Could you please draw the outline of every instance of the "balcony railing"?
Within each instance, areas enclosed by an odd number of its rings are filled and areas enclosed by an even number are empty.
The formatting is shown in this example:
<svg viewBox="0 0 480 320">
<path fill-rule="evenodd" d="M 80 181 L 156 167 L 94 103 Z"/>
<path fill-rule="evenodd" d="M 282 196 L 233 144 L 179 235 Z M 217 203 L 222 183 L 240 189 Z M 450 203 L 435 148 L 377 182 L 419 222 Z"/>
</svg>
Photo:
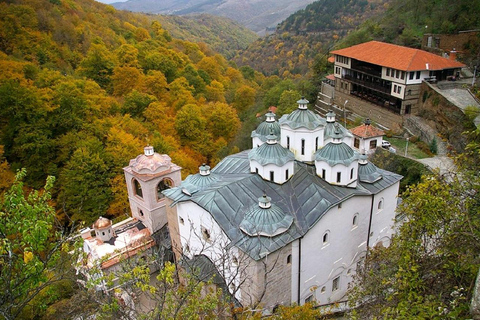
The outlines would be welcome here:
<svg viewBox="0 0 480 320">
<path fill-rule="evenodd" d="M 344 75 L 343 78 L 352 82 L 353 83 L 358 84 L 370 89 L 384 93 L 389 94 L 391 93 L 391 87 L 382 86 L 382 85 L 374 83 L 370 81 L 366 81 L 358 79 L 350 75 Z"/>
</svg>

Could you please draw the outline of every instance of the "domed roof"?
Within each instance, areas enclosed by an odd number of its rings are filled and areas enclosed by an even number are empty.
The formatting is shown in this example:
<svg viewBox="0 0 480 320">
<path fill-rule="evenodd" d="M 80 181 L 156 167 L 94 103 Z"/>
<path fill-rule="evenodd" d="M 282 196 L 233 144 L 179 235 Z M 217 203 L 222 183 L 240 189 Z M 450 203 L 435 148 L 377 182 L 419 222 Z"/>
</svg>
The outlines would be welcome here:
<svg viewBox="0 0 480 320">
<path fill-rule="evenodd" d="M 262 236 L 273 237 L 287 231 L 293 222 L 293 217 L 290 215 L 283 212 L 283 210 L 274 204 L 271 204 L 271 198 L 265 195 L 259 198 L 259 204 L 256 204 L 249 207 L 245 213 L 244 218 L 240 224 L 240 229 L 250 236 Z"/>
<path fill-rule="evenodd" d="M 338 164 L 342 164 L 348 166 L 354 161 L 358 160 L 358 153 L 356 152 L 349 146 L 343 142 L 337 143 L 330 142 L 324 147 L 316 152 L 315 157 L 315 161 L 323 161 L 327 162 L 331 166 Z"/>
<path fill-rule="evenodd" d="M 327 122 L 325 126 L 324 133 L 324 135 L 325 139 L 330 138 L 336 137 L 340 134 L 342 138 L 346 137 L 350 137 L 354 136 L 348 130 L 338 123 L 334 122 Z"/>
<path fill-rule="evenodd" d="M 269 121 L 265 121 L 261 123 L 260 123 L 256 129 L 256 130 L 252 131 L 251 137 L 257 137 L 261 140 L 265 142 L 266 140 L 266 136 L 272 133 L 277 136 L 280 136 L 281 131 L 279 123 L 276 121 L 271 122 Z"/>
<path fill-rule="evenodd" d="M 383 178 L 381 174 L 378 172 L 378 168 L 373 164 L 369 162 L 366 160 L 367 156 L 365 155 L 361 155 L 360 158 L 358 170 L 358 175 L 359 179 L 361 182 L 372 183 L 377 181 Z"/>
<path fill-rule="evenodd" d="M 284 166 L 287 162 L 295 160 L 295 156 L 290 150 L 283 147 L 277 143 L 275 135 L 267 135 L 267 143 L 262 144 L 260 147 L 251 150 L 248 155 L 249 161 L 254 160 L 258 162 L 261 166 L 268 164 L 274 164 L 278 166 Z"/>
<path fill-rule="evenodd" d="M 303 127 L 312 130 L 325 125 L 326 121 L 318 115 L 311 111 L 307 109 L 302 109 L 298 108 L 290 114 L 282 116 L 282 117 L 279 121 L 280 125 L 288 125 L 290 128 L 295 129 Z"/>
<path fill-rule="evenodd" d="M 110 219 L 100 216 L 95 222 L 93 225 L 93 228 L 96 229 L 104 229 L 112 226 L 112 222 Z"/>
<path fill-rule="evenodd" d="M 140 174 L 152 174 L 162 172 L 169 169 L 172 165 L 171 158 L 167 155 L 161 155 L 153 151 L 153 147 L 148 146 L 144 148 L 144 154 L 139 155 L 134 159 L 130 160 L 129 166 L 133 172 Z"/>
</svg>

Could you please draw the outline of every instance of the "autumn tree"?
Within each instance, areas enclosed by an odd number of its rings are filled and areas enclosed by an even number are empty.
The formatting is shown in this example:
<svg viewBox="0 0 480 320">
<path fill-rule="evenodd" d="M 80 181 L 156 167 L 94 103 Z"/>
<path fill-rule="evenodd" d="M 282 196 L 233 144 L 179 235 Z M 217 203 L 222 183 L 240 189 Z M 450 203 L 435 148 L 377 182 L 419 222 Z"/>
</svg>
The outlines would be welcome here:
<svg viewBox="0 0 480 320">
<path fill-rule="evenodd" d="M 72 258 L 68 254 L 69 248 L 65 236 L 57 228 L 54 209 L 49 203 L 51 199 L 50 193 L 54 180 L 53 176 L 48 178 L 44 189 L 40 191 L 32 190 L 29 194 L 25 192 L 22 180 L 26 174 L 26 170 L 22 170 L 17 173 L 13 186 L 6 193 L 0 201 L 0 262 L 1 266 L 0 271 L 0 318 L 9 320 L 17 318 L 31 306 L 38 295 L 62 280 L 68 278 L 68 267 L 62 268 Z M 36 314 L 41 313 L 36 309 Z"/>
<path fill-rule="evenodd" d="M 360 319 L 386 318 L 425 319 L 457 319 L 469 317 L 468 310 L 478 269 L 480 265 L 480 233 L 479 200 L 480 182 L 477 172 L 473 173 L 469 170 L 463 169 L 459 172 L 446 175 L 435 174 L 427 176 L 417 185 L 409 188 L 403 195 L 403 201 L 397 210 L 399 219 L 404 222 L 388 248 L 378 247 L 369 252 L 362 267 L 358 269 L 354 288 L 350 294 L 350 304 L 355 307 L 351 315 Z"/>
</svg>

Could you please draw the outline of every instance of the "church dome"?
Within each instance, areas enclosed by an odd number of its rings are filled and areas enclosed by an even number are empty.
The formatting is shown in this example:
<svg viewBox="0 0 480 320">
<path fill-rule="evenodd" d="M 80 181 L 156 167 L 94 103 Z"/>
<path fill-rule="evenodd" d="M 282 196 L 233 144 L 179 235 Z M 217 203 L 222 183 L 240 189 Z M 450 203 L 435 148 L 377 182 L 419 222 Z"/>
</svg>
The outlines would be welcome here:
<svg viewBox="0 0 480 320">
<path fill-rule="evenodd" d="M 284 166 L 287 162 L 295 160 L 294 154 L 289 150 L 283 147 L 277 143 L 277 136 L 271 134 L 266 137 L 268 142 L 263 144 L 259 147 L 251 150 L 248 156 L 250 161 L 254 160 L 263 166 L 269 164 L 274 164 L 278 166 Z"/>
<path fill-rule="evenodd" d="M 258 199 L 259 203 L 249 207 L 245 213 L 244 218 L 240 224 L 240 229 L 250 236 L 262 236 L 273 237 L 287 231 L 293 222 L 293 218 L 291 215 L 284 213 L 282 209 L 271 203 L 271 198 L 265 195 Z"/>
<path fill-rule="evenodd" d="M 363 182 L 369 183 L 373 183 L 381 179 L 382 179 L 382 175 L 378 172 L 378 168 L 373 164 L 367 161 L 367 156 L 365 155 L 361 155 L 360 158 L 358 170 L 358 176 L 360 181 Z"/>
<path fill-rule="evenodd" d="M 281 125 L 288 125 L 291 129 L 295 129 L 303 127 L 312 130 L 324 125 L 326 121 L 318 115 L 311 111 L 307 109 L 308 100 L 303 98 L 297 102 L 299 106 L 296 110 L 289 114 L 283 116 L 279 121 Z"/>
<path fill-rule="evenodd" d="M 148 146 L 144 148 L 144 154 L 139 155 L 134 159 L 130 160 L 129 166 L 133 172 L 140 174 L 152 174 L 161 172 L 169 169 L 172 164 L 171 159 L 168 155 L 161 155 L 155 152 L 154 151 L 152 146 Z"/>
<path fill-rule="evenodd" d="M 339 143 L 334 143 L 330 142 L 324 147 L 316 152 L 315 159 L 317 161 L 323 161 L 327 162 L 330 166 L 334 166 L 338 164 L 342 164 L 348 167 L 353 161 L 358 160 L 358 155 L 353 149 L 343 142 Z"/>
<path fill-rule="evenodd" d="M 325 139 L 337 137 L 341 137 L 339 138 L 342 139 L 347 136 L 352 138 L 352 135 L 348 130 L 338 123 L 334 122 L 327 122 L 326 126 L 325 124 L 324 135 Z"/>
<path fill-rule="evenodd" d="M 199 167 L 199 173 L 198 173 L 194 175 L 190 175 L 187 177 L 182 185 L 185 185 L 188 190 L 192 189 L 192 191 L 195 191 L 199 189 L 202 189 L 209 186 L 213 183 L 217 182 L 219 180 L 217 176 L 210 173 L 210 166 L 203 164 L 203 165 Z M 192 185 L 196 188 L 191 188 L 191 184 Z"/>
<path fill-rule="evenodd" d="M 270 111 L 264 116 L 266 116 L 266 120 L 264 122 L 260 123 L 256 129 L 256 130 L 252 131 L 251 138 L 257 138 L 264 142 L 266 141 L 266 136 L 272 133 L 275 135 L 280 136 L 281 131 L 279 123 L 276 121 L 274 113 Z"/>
<path fill-rule="evenodd" d="M 98 218 L 93 225 L 93 228 L 96 229 L 104 229 L 109 227 L 112 226 L 112 221 L 109 219 L 101 216 L 101 217 Z"/>
</svg>

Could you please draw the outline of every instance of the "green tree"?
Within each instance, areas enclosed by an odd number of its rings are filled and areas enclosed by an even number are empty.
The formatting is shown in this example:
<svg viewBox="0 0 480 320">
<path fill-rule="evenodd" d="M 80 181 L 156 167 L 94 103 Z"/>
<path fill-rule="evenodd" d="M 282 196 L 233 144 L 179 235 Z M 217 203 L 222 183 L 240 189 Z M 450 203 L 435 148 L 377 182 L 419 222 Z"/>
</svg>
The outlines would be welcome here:
<svg viewBox="0 0 480 320">
<path fill-rule="evenodd" d="M 103 44 L 92 44 L 86 56 L 82 61 L 78 70 L 80 74 L 89 78 L 93 80 L 99 84 L 102 88 L 107 90 L 111 90 L 111 77 L 113 73 L 113 70 L 116 64 L 114 54 L 109 51 Z"/>
<path fill-rule="evenodd" d="M 6 193 L 0 202 L 0 317 L 7 320 L 15 319 L 26 310 L 38 295 L 67 276 L 61 266 L 70 258 L 67 253 L 69 249 L 65 239 L 56 227 L 55 212 L 49 203 L 51 199 L 50 191 L 54 181 L 54 177 L 48 177 L 43 191 L 34 190 L 27 194 L 24 190 L 24 185 L 22 181 L 26 174 L 26 170 L 22 170 L 17 173 L 14 184 Z"/>
<path fill-rule="evenodd" d="M 399 231 L 388 248 L 378 247 L 369 252 L 363 267 L 357 270 L 356 284 L 350 295 L 351 305 L 359 307 L 353 312 L 354 316 L 363 319 L 383 318 L 388 319 L 464 319 L 469 317 L 468 311 L 477 272 L 480 265 L 480 217 L 478 213 L 480 209 L 479 193 L 480 189 L 480 180 L 477 173 L 473 175 L 468 171 L 463 170 L 459 173 L 446 176 L 438 174 L 427 176 L 417 185 L 408 189 L 398 210 L 399 217 L 404 219 Z"/>
<path fill-rule="evenodd" d="M 296 101 L 300 100 L 301 96 L 301 95 L 298 91 L 294 90 L 285 90 L 280 96 L 279 103 L 278 101 L 277 117 L 281 117 L 283 114 L 287 114 L 292 112 L 298 108 Z"/>
</svg>

